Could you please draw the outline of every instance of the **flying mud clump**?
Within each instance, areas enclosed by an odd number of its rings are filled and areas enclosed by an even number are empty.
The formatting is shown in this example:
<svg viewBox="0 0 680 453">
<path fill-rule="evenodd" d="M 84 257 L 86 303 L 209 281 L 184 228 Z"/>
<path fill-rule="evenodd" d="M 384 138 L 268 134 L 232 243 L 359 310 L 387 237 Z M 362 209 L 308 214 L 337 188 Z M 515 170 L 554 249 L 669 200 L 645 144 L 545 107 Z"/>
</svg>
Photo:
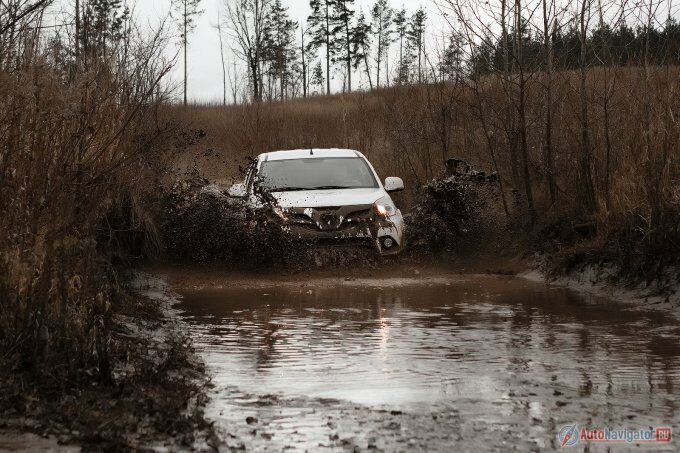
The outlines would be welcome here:
<svg viewBox="0 0 680 453">
<path fill-rule="evenodd" d="M 448 159 L 447 164 L 447 176 L 432 180 L 421 188 L 417 201 L 406 217 L 407 244 L 411 253 L 450 252 L 475 241 L 491 223 L 497 209 L 499 196 L 498 175 L 473 169 L 467 162 L 457 159 Z"/>
<path fill-rule="evenodd" d="M 283 263 L 289 259 L 291 253 L 295 248 L 295 241 L 282 230 L 271 210 L 265 208 L 257 210 L 248 209 L 241 203 L 227 196 L 222 188 L 201 177 L 193 176 L 188 179 L 177 181 L 164 198 L 161 227 L 167 257 L 175 262 L 223 264 L 250 267 L 258 267 Z"/>
<path fill-rule="evenodd" d="M 332 268 L 353 266 L 359 264 L 374 266 L 380 260 L 373 249 L 357 247 L 338 247 L 320 248 L 299 239 L 288 233 L 275 213 L 275 201 L 265 193 L 260 194 L 264 207 L 257 209 L 248 208 L 244 203 L 227 195 L 224 188 L 211 183 L 205 178 L 195 175 L 176 182 L 163 198 L 160 226 L 166 257 L 176 263 L 197 263 L 249 269 L 265 269 L 274 267 L 288 271 L 294 271 L 312 268 Z"/>
</svg>

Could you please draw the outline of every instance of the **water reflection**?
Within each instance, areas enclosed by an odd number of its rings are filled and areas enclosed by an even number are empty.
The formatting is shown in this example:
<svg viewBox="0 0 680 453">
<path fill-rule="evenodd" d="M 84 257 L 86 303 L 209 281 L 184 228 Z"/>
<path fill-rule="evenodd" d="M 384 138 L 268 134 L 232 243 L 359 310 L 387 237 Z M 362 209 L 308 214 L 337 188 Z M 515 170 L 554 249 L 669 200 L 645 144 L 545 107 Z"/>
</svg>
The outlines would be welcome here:
<svg viewBox="0 0 680 453">
<path fill-rule="evenodd" d="M 676 392 L 680 371 L 680 328 L 664 315 L 628 311 L 612 301 L 585 298 L 571 292 L 511 278 L 473 277 L 461 281 L 427 286 L 370 285 L 348 282 L 332 287 L 305 282 L 293 286 L 184 291 L 181 306 L 199 348 L 213 371 L 218 388 L 231 388 L 218 404 L 228 405 L 234 388 L 247 395 L 275 394 L 293 397 L 332 398 L 374 407 L 397 407 L 424 413 L 454 411 L 469 423 L 480 422 L 519 427 L 526 435 L 542 439 L 539 445 L 547 446 L 556 424 L 577 421 L 641 426 L 677 424 Z"/>
</svg>

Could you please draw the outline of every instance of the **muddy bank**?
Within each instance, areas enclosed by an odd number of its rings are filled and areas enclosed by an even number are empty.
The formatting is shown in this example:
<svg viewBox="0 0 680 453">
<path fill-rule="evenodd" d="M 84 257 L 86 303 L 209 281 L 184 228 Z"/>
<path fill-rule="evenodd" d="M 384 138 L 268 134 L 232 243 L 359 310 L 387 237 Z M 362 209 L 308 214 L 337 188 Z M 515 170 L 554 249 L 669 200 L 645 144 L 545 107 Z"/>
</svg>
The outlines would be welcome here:
<svg viewBox="0 0 680 453">
<path fill-rule="evenodd" d="M 57 448 L 72 451 L 82 447 L 85 451 L 110 451 L 152 449 L 188 449 L 209 450 L 214 442 L 214 432 L 202 413 L 206 398 L 207 379 L 203 363 L 195 353 L 190 341 L 171 309 L 171 297 L 162 282 L 144 275 L 131 277 L 129 299 L 113 317 L 112 336 L 112 381 L 104 384 L 86 377 L 74 382 L 56 382 L 49 377 L 24 374 L 17 370 L 3 370 L 0 380 L 3 398 L 0 402 L 0 448 L 9 449 L 19 446 L 25 449 L 51 450 Z"/>
<path fill-rule="evenodd" d="M 524 278 L 538 282 L 545 282 L 555 286 L 567 288 L 580 293 L 595 295 L 617 301 L 627 307 L 639 310 L 649 310 L 660 311 L 674 317 L 680 317 L 680 268 L 671 268 L 666 270 L 662 279 L 651 284 L 644 283 L 638 278 L 622 278 L 622 270 L 613 266 L 595 265 L 583 263 L 576 269 L 569 272 L 556 272 L 555 268 L 541 255 L 532 260 L 527 262 L 528 270 L 522 271 L 519 275 Z"/>
</svg>

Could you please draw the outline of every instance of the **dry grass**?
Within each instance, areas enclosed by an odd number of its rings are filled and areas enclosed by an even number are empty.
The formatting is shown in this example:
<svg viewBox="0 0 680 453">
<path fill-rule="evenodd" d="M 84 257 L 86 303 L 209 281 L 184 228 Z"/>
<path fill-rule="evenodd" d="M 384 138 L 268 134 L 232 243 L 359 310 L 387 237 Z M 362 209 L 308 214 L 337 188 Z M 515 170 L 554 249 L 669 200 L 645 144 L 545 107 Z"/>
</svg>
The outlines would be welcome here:
<svg viewBox="0 0 680 453">
<path fill-rule="evenodd" d="M 55 377 L 64 377 L 90 369 L 104 381 L 109 379 L 110 326 L 112 309 L 122 301 L 115 273 L 109 262 L 110 250 L 125 245 L 115 240 L 125 235 L 120 230 L 133 230 L 144 223 L 143 210 L 134 209 L 141 163 L 140 151 L 144 149 L 144 115 L 152 107 L 146 98 L 162 70 L 141 62 L 155 55 L 159 49 L 157 41 L 135 43 L 130 40 L 125 50 L 130 61 L 121 59 L 121 48 L 107 48 L 105 57 L 93 51 L 86 66 L 75 68 L 72 61 L 62 62 L 55 60 L 54 49 L 44 46 L 28 23 L 18 25 L 11 35 L 0 35 L 2 57 L 12 54 L 14 58 L 0 58 L 0 239 L 0 360 L 12 369 L 43 372 Z M 113 213 L 127 213 L 123 221 Z"/>
</svg>

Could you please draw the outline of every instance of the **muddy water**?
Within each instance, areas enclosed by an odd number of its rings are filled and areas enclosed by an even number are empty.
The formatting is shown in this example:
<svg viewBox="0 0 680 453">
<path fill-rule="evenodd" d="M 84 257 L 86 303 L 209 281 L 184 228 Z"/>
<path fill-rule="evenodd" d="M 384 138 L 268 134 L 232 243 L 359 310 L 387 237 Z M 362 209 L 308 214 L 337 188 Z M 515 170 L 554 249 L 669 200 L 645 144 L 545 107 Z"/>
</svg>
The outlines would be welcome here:
<svg viewBox="0 0 680 453">
<path fill-rule="evenodd" d="M 273 450 L 362 450 L 517 451 L 560 449 L 555 436 L 561 425 L 575 423 L 593 427 L 642 428 L 653 426 L 680 427 L 680 324 L 666 315 L 626 310 L 620 303 L 580 295 L 517 278 L 482 276 L 432 278 L 275 281 L 178 289 L 184 297 L 180 306 L 195 342 L 214 376 L 215 387 L 208 414 L 222 430 L 225 446 Z M 677 442 L 652 446 L 651 450 L 677 451 Z M 605 450 L 599 445 L 592 445 L 591 451 Z M 634 444 L 616 449 L 636 449 Z"/>
</svg>

